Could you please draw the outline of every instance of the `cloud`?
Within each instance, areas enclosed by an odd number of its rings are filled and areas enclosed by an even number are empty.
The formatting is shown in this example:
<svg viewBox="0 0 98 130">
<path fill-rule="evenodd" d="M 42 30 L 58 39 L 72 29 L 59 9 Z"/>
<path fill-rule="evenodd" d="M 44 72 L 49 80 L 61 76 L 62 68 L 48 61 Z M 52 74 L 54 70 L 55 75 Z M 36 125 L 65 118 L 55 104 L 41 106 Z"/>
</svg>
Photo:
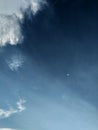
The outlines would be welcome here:
<svg viewBox="0 0 98 130">
<path fill-rule="evenodd" d="M 6 110 L 0 109 L 0 116 L 1 118 L 5 118 L 9 117 L 14 114 L 17 113 L 17 110 L 12 109 Z"/>
<path fill-rule="evenodd" d="M 22 13 L 28 11 L 28 8 L 30 8 L 30 10 L 34 16 L 39 10 L 40 10 L 43 4 L 45 4 L 45 1 L 42 2 L 38 0 L 29 0 L 31 1 L 24 0 L 23 2 L 19 2 L 23 4 L 24 5 L 19 5 L 19 10 L 16 12 L 12 11 L 11 14 L 6 14 L 8 13 L 2 14 L 1 12 L 0 16 L 0 46 L 4 46 L 8 44 L 12 45 L 16 45 L 20 43 L 22 43 L 23 39 L 23 37 L 20 23 L 21 23 L 24 17 L 24 13 Z M 0 2 L 1 5 L 2 3 L 2 6 L 4 6 L 3 3 L 4 4 L 3 0 L 2 2 Z M 14 3 L 13 6 L 15 6 Z M 29 12 L 28 15 L 30 15 Z M 10 0 L 8 1 L 11 2 Z M 2 13 L 2 10 L 0 10 L 1 11 Z"/>
<path fill-rule="evenodd" d="M 18 17 L 17 16 L 13 14 L 14 15 L 0 15 L 0 46 L 4 46 L 9 43 L 11 44 L 9 45 L 14 45 L 18 43 L 21 43 L 23 39 L 22 33 L 21 32 L 21 28 L 18 21 Z"/>
<path fill-rule="evenodd" d="M 35 15 L 38 11 L 42 9 L 43 5 L 46 5 L 47 4 L 46 0 L 41 1 L 39 0 L 30 0 L 29 2 L 26 0 L 24 0 L 23 3 L 24 6 L 21 6 L 22 10 L 25 11 L 26 11 L 26 9 L 30 8 L 33 15 Z"/>
<path fill-rule="evenodd" d="M 13 55 L 10 59 L 6 61 L 9 67 L 12 71 L 16 71 L 20 68 L 21 68 L 24 62 L 24 57 L 20 54 L 16 54 L 18 55 Z"/>
<path fill-rule="evenodd" d="M 7 128 L 0 128 L 0 130 L 15 130 L 17 129 Z"/>
<path fill-rule="evenodd" d="M 17 108 L 19 112 L 21 112 L 25 110 L 27 108 L 24 106 L 23 105 L 26 101 L 22 99 L 21 98 L 19 102 L 17 102 Z"/>
<path fill-rule="evenodd" d="M 21 112 L 25 110 L 27 108 L 24 106 L 23 105 L 26 101 L 22 99 L 20 99 L 16 104 L 16 108 L 11 108 L 8 110 L 0 109 L 0 118 L 7 118 L 13 115 L 14 114 L 20 113 Z"/>
<path fill-rule="evenodd" d="M 18 1 L 14 0 L 0 0 L 0 13 L 5 14 L 11 14 L 17 12 L 19 9 L 20 4 L 21 5 L 23 0 L 16 0 Z"/>
</svg>

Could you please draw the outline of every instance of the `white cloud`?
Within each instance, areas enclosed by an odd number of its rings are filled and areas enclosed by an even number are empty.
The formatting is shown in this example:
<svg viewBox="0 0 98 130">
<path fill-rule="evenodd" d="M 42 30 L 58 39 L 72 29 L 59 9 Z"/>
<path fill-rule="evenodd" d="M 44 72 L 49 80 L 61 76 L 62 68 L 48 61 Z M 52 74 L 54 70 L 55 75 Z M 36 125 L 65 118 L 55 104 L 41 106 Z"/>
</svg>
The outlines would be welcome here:
<svg viewBox="0 0 98 130">
<path fill-rule="evenodd" d="M 24 57 L 20 54 L 16 55 L 13 55 L 8 61 L 7 59 L 7 63 L 9 67 L 12 71 L 16 71 L 20 68 L 21 68 L 24 62 Z"/>
<path fill-rule="evenodd" d="M 17 12 L 19 10 L 19 6 L 22 4 L 22 0 L 0 0 L 0 13 L 5 14 L 11 14 Z"/>
<path fill-rule="evenodd" d="M 17 16 L 13 14 L 14 15 L 0 15 L 0 46 L 4 46 L 9 43 L 12 45 L 16 45 L 17 43 L 21 43 L 23 39 L 23 37 L 21 32 L 21 28 L 18 22 L 18 20 Z"/>
<path fill-rule="evenodd" d="M 46 4 L 46 1 L 44 0 L 42 1 L 34 0 L 32 1 L 31 2 L 31 9 L 33 14 L 36 14 L 41 8 L 41 4 Z"/>
<path fill-rule="evenodd" d="M 15 130 L 17 129 L 7 128 L 0 128 L 0 130 Z"/>
<path fill-rule="evenodd" d="M 20 99 L 16 104 L 16 108 L 11 108 L 8 110 L 0 109 L 0 118 L 7 118 L 13 115 L 14 114 L 19 113 L 25 110 L 27 108 L 24 106 L 23 105 L 26 101 L 22 99 Z"/>
<path fill-rule="evenodd" d="M 17 110 L 12 109 L 6 110 L 0 109 L 0 116 L 1 118 L 5 118 L 9 117 L 14 114 L 17 113 Z"/>
<path fill-rule="evenodd" d="M 17 102 L 17 107 L 19 112 L 21 112 L 25 110 L 27 108 L 24 106 L 23 105 L 26 101 L 22 99 L 21 98 L 19 102 Z"/>
<path fill-rule="evenodd" d="M 9 5 L 8 9 L 7 8 L 7 7 L 5 8 L 5 3 L 4 0 L 1 0 L 0 3 L 0 7 L 3 7 L 1 8 L 0 9 L 0 46 L 5 46 L 7 44 L 13 45 L 17 45 L 18 43 L 22 43 L 23 39 L 23 36 L 21 30 L 20 22 L 22 22 L 23 17 L 24 17 L 20 9 L 21 8 L 23 12 L 25 12 L 27 8 L 31 8 L 32 13 L 35 15 L 38 11 L 39 10 L 41 9 L 42 5 L 42 4 L 46 4 L 45 0 L 42 1 L 38 0 L 20 0 L 22 2 L 17 1 L 19 2 L 12 1 L 12 0 L 7 1 L 8 4 L 6 4 L 7 5 Z M 4 10 L 8 10 L 7 12 Z M 16 8 L 18 9 L 13 9 Z M 30 15 L 29 13 L 28 15 Z M 7 13 L 8 12 L 10 13 Z"/>
</svg>

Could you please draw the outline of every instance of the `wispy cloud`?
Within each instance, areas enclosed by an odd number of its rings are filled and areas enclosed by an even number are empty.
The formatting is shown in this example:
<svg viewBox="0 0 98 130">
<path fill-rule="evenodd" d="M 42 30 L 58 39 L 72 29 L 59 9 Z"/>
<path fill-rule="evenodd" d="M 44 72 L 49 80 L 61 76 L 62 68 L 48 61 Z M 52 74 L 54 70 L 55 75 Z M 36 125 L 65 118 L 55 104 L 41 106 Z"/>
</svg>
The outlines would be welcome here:
<svg viewBox="0 0 98 130">
<path fill-rule="evenodd" d="M 0 46 L 4 46 L 9 43 L 12 45 L 16 45 L 17 43 L 21 43 L 23 39 L 22 33 L 21 32 L 21 28 L 18 21 L 18 17 L 14 14 L 12 15 L 0 15 Z"/>
<path fill-rule="evenodd" d="M 43 3 L 44 6 L 46 4 L 46 0 L 41 1 L 37 0 L 31 0 L 30 4 L 31 10 L 34 15 L 41 9 Z"/>
<path fill-rule="evenodd" d="M 15 130 L 17 129 L 7 128 L 0 128 L 0 130 Z"/>
<path fill-rule="evenodd" d="M 19 102 L 17 102 L 17 108 L 19 112 L 21 112 L 25 110 L 27 108 L 24 106 L 23 105 L 26 101 L 22 99 L 21 98 Z"/>
<path fill-rule="evenodd" d="M 9 67 L 12 71 L 16 71 L 20 68 L 21 68 L 24 62 L 24 58 L 21 54 L 19 55 L 13 55 L 8 61 L 7 59 L 7 63 Z"/>
<path fill-rule="evenodd" d="M 23 105 L 26 101 L 22 99 L 20 99 L 16 104 L 16 108 L 11 108 L 8 110 L 0 109 L 0 118 L 7 118 L 13 115 L 14 114 L 20 113 L 21 112 L 25 110 L 27 108 Z"/>
</svg>

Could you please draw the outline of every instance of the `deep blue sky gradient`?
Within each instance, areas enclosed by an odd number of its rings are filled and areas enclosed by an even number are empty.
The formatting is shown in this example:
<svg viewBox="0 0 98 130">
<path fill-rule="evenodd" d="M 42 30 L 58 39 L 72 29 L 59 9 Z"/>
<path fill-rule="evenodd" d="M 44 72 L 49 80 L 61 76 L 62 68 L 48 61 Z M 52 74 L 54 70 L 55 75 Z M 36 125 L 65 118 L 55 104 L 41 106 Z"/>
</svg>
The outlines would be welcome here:
<svg viewBox="0 0 98 130">
<path fill-rule="evenodd" d="M 31 14 L 31 18 L 28 18 L 28 14 L 26 11 L 24 14 L 24 20 L 21 24 L 22 30 L 24 37 L 24 42 L 20 45 L 12 46 L 8 45 L 1 49 L 0 56 L 0 108 L 8 109 L 8 103 L 12 104 L 14 107 L 16 102 L 20 97 L 25 99 L 27 101 L 25 104 L 26 110 L 21 113 L 12 116 L 6 119 L 0 119 L 0 128 L 13 128 L 21 130 L 66 130 L 97 130 L 98 128 L 98 68 L 98 6 L 98 2 L 94 0 L 89 1 L 85 0 L 65 0 L 59 0 L 55 1 L 51 0 L 48 0 L 48 6 L 45 6 L 42 10 L 38 12 L 36 16 Z M 6 62 L 8 58 L 15 54 L 19 54 L 23 55 L 25 59 L 23 66 L 16 71 L 11 71 L 8 66 Z M 26 10 L 30 12 L 30 9 Z"/>
</svg>

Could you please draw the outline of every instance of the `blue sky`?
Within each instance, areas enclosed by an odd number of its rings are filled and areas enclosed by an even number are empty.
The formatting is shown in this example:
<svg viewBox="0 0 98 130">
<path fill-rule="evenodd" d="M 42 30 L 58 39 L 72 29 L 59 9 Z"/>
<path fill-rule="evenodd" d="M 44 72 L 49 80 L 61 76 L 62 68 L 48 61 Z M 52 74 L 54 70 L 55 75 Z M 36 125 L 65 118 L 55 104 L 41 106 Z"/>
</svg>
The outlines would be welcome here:
<svg viewBox="0 0 98 130">
<path fill-rule="evenodd" d="M 0 96 L 0 130 L 56 130 L 97 130 L 98 126 L 98 93 L 97 95 L 98 87 L 98 80 L 97 82 L 98 74 L 98 60 L 97 62 L 98 56 L 97 37 L 98 21 L 96 17 L 98 13 L 96 1 L 90 1 L 89 2 L 83 0 L 77 1 L 61 0 L 55 1 L 51 0 L 43 1 L 23 1 L 16 0 L 18 1 L 6 0 L 0 0 L 0 24 L 1 22 L 0 31 Z"/>
</svg>

